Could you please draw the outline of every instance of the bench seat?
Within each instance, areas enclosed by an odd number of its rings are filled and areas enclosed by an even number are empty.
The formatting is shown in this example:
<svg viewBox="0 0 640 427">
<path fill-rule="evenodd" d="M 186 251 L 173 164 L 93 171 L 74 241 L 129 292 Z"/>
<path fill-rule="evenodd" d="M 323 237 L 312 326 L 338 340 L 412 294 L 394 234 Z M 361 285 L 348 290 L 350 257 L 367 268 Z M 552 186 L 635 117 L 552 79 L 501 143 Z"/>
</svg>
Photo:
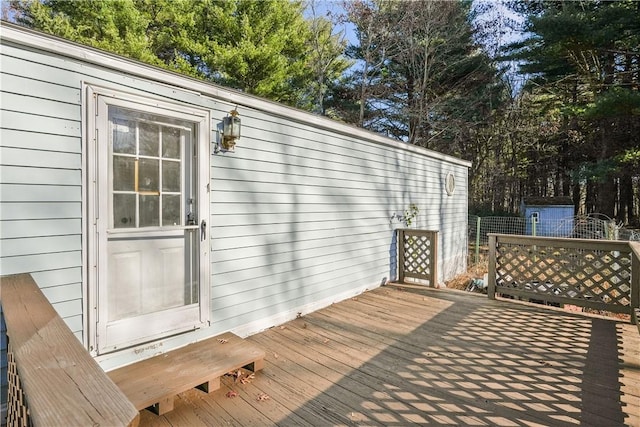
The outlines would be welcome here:
<svg viewBox="0 0 640 427">
<path fill-rule="evenodd" d="M 230 372 L 243 368 L 256 372 L 262 368 L 265 355 L 264 351 L 232 333 L 227 333 L 191 344 L 145 360 L 110 371 L 108 375 L 139 411 L 148 408 L 160 415 L 172 410 L 174 405 L 174 397 L 178 394 L 193 388 L 198 388 L 208 393 L 220 388 L 220 377 Z"/>
</svg>

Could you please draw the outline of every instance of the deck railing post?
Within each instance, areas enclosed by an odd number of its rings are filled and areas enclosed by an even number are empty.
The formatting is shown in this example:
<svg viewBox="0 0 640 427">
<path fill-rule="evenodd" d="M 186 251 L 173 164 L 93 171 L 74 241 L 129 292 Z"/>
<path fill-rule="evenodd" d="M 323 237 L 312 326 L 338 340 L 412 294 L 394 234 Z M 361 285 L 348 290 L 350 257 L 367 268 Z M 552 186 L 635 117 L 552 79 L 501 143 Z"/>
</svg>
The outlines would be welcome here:
<svg viewBox="0 0 640 427">
<path fill-rule="evenodd" d="M 496 287 L 496 252 L 497 236 L 494 234 L 488 234 L 488 246 L 489 251 L 488 268 L 488 286 L 487 290 L 489 299 L 495 299 Z"/>
<path fill-rule="evenodd" d="M 404 247 L 404 229 L 397 229 L 398 236 L 397 241 L 397 246 L 399 257 L 398 267 L 399 273 L 399 282 L 403 284 L 405 279 L 404 274 L 405 254 Z"/>
<path fill-rule="evenodd" d="M 438 288 L 438 270 L 437 266 L 438 262 L 438 231 L 434 231 L 431 237 L 432 246 L 431 247 L 431 271 L 430 287 Z"/>
<path fill-rule="evenodd" d="M 631 293 L 630 297 L 632 321 L 640 328 L 640 319 L 638 319 L 638 309 L 640 309 L 640 242 L 629 242 L 631 250 L 632 263 L 631 280 Z"/>
</svg>

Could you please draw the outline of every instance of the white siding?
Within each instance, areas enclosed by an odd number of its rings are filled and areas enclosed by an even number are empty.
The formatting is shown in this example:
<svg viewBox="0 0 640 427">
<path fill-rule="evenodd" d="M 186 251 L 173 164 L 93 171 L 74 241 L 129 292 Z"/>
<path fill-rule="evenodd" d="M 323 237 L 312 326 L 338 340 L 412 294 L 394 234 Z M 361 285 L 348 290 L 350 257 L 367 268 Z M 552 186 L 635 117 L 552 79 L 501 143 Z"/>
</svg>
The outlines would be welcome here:
<svg viewBox="0 0 640 427">
<path fill-rule="evenodd" d="M 247 334 L 265 328 L 305 310 L 327 304 L 396 277 L 392 217 L 416 203 L 420 211 L 412 226 L 440 231 L 439 254 L 440 283 L 466 268 L 467 164 L 458 160 L 393 142 L 310 115 L 284 109 L 273 104 L 274 114 L 262 101 L 231 92 L 229 100 L 215 97 L 224 90 L 155 70 L 152 74 L 166 78 L 167 83 L 155 83 L 148 78 L 148 70 L 141 67 L 137 76 L 106 67 L 119 67 L 136 70 L 136 64 L 90 51 L 87 55 L 101 66 L 82 59 L 66 57 L 74 46 L 42 39 L 42 45 L 58 51 L 49 53 L 21 47 L 3 39 L 0 163 L 2 167 L 0 186 L 1 274 L 31 272 L 60 315 L 80 338 L 84 332 L 86 255 L 83 243 L 83 195 L 86 191 L 83 174 L 82 84 L 89 84 L 211 109 L 214 129 L 236 104 L 242 121 L 242 136 L 234 153 L 216 153 L 211 156 L 210 231 L 210 262 L 211 328 L 198 332 L 199 337 L 232 330 Z M 445 175 L 453 172 L 457 189 L 451 197 L 444 190 Z M 111 362 L 113 366 L 136 357 L 132 352 L 127 360 Z"/>
<path fill-rule="evenodd" d="M 464 247 L 466 240 L 466 220 L 467 216 L 466 167 L 364 141 L 271 116 L 265 113 L 238 107 L 243 123 L 243 135 L 234 153 L 219 154 L 212 158 L 212 301 L 214 322 L 236 327 L 276 314 L 286 308 L 302 307 L 313 300 L 326 300 L 362 283 L 373 288 L 395 276 L 390 252 L 393 233 L 390 220 L 393 213 L 401 213 L 413 202 L 420 208 L 419 216 L 414 223 L 417 227 L 440 230 L 442 254 L 440 282 L 465 268 Z M 455 173 L 458 190 L 448 197 L 443 186 L 447 171 Z M 444 266 L 444 258 L 454 258 L 455 266 Z"/>
<path fill-rule="evenodd" d="M 3 46 L 0 124 L 0 247 L 0 275 L 31 272 L 46 295 L 57 295 L 51 302 L 69 326 L 80 336 L 83 329 L 82 276 L 83 261 L 82 250 L 82 162 L 80 85 L 70 88 L 56 79 L 62 73 L 31 61 L 4 56 L 10 49 Z M 22 53 L 21 56 L 32 57 L 35 55 Z M 44 56 L 37 61 L 48 62 Z"/>
</svg>

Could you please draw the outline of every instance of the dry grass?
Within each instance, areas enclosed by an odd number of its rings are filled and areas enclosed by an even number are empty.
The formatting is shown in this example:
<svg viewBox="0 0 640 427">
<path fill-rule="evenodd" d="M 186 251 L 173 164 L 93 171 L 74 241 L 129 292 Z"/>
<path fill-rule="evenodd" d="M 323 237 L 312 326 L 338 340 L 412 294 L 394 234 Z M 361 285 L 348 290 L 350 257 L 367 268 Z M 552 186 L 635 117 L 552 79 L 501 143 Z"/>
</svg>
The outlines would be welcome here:
<svg viewBox="0 0 640 427">
<path fill-rule="evenodd" d="M 445 282 L 446 287 L 450 289 L 465 290 L 472 279 L 476 278 L 483 279 L 484 274 L 488 272 L 488 266 L 485 264 L 480 264 L 469 267 L 466 272 L 457 276 L 449 281 Z"/>
</svg>

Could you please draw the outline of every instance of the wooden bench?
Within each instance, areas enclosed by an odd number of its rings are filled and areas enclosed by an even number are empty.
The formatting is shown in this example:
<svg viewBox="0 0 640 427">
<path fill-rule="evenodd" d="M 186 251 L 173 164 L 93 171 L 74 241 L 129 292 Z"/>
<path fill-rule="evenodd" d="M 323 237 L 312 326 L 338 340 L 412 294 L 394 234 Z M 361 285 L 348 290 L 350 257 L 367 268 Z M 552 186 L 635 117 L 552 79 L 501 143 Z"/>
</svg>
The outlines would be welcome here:
<svg viewBox="0 0 640 427">
<path fill-rule="evenodd" d="M 127 398 L 105 373 L 56 312 L 29 273 L 7 276 L 0 278 L 0 302 L 5 320 L 8 340 L 8 376 L 9 388 L 7 425 L 60 426 L 137 426 L 140 414 Z"/>
<path fill-rule="evenodd" d="M 109 377 L 113 380 L 138 410 L 149 409 L 160 415 L 172 410 L 174 405 L 174 397 L 178 394 L 193 388 L 198 388 L 208 393 L 220 388 L 220 377 L 230 372 L 245 368 L 255 372 L 262 369 L 265 355 L 263 350 L 231 333 L 227 333 L 211 338 L 108 372 Z"/>
</svg>

